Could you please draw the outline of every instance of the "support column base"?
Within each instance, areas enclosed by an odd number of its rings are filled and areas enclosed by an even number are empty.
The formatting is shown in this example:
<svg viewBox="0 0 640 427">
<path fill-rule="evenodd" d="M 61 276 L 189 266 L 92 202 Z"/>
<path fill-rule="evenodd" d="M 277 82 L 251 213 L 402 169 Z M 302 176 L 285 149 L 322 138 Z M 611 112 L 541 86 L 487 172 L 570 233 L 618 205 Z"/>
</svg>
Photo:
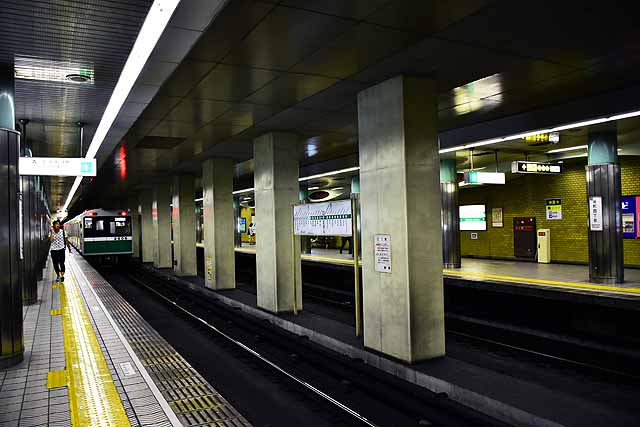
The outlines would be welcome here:
<svg viewBox="0 0 640 427">
<path fill-rule="evenodd" d="M 444 263 L 443 266 L 444 269 L 457 269 L 461 268 L 461 263 Z"/>
<path fill-rule="evenodd" d="M 24 349 L 22 351 L 8 355 L 0 356 L 0 370 L 7 369 L 20 363 L 24 360 Z"/>
</svg>

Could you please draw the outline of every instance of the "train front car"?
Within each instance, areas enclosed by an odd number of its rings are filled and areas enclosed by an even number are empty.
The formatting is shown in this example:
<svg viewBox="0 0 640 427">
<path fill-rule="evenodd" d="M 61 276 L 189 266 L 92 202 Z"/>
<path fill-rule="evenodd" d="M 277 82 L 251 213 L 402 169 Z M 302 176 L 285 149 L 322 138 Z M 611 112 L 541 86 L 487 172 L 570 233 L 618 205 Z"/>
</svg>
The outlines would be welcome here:
<svg viewBox="0 0 640 427">
<path fill-rule="evenodd" d="M 90 209 L 84 212 L 68 222 L 66 226 L 72 245 L 86 257 L 90 257 L 102 263 L 116 263 L 124 258 L 129 258 L 133 252 L 132 226 L 129 212 L 125 210 Z"/>
</svg>

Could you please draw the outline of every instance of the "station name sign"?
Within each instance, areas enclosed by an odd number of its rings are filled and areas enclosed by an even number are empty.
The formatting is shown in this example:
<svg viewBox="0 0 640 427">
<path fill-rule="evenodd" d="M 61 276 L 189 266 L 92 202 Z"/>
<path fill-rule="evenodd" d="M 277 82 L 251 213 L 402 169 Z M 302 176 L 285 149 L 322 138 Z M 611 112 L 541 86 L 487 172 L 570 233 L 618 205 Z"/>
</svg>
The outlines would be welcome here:
<svg viewBox="0 0 640 427">
<path fill-rule="evenodd" d="M 563 170 L 562 165 L 558 163 L 554 164 L 548 163 L 544 163 L 525 161 L 513 161 L 512 164 L 512 173 L 527 174 L 549 174 L 554 175 L 561 174 Z"/>
<path fill-rule="evenodd" d="M 96 176 L 97 164 L 96 159 L 76 158 L 35 157 L 20 157 L 19 162 L 19 171 L 20 175 L 44 176 Z"/>
</svg>

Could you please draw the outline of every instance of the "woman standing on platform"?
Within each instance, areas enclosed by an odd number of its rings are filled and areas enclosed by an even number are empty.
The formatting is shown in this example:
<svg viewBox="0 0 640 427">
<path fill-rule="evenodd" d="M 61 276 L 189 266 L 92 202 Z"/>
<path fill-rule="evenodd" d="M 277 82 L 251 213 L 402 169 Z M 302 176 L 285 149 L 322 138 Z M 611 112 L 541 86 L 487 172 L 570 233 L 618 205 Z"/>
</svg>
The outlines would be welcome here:
<svg viewBox="0 0 640 427">
<path fill-rule="evenodd" d="M 65 265 L 65 250 L 67 247 L 71 253 L 71 247 L 64 230 L 59 220 L 55 220 L 51 228 L 49 238 L 51 242 L 51 246 L 50 250 L 54 268 L 57 276 L 57 280 L 64 283 Z"/>
</svg>

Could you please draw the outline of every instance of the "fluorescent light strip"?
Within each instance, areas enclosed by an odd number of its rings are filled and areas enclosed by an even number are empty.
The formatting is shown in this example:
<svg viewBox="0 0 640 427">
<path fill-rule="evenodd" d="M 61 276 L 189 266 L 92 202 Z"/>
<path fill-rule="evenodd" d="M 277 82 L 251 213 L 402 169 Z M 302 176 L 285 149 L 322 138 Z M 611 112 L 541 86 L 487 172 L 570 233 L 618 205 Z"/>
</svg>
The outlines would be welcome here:
<svg viewBox="0 0 640 427">
<path fill-rule="evenodd" d="M 481 146 L 488 145 L 519 139 L 538 134 L 555 132 L 597 124 L 607 122 L 640 116 L 640 110 L 636 111 L 585 121 L 564 125 L 546 129 L 541 129 L 513 135 L 466 144 L 461 145 L 439 150 L 439 154 L 449 153 Z M 585 148 L 581 146 L 568 149 L 552 150 L 546 153 L 551 153 L 574 149 Z"/>
<path fill-rule="evenodd" d="M 588 145 L 581 145 L 573 147 L 565 148 L 551 150 L 546 152 L 547 154 L 558 153 L 562 152 L 580 150 L 589 148 L 588 147 Z"/>
<path fill-rule="evenodd" d="M 252 192 L 254 191 L 254 188 L 252 187 L 250 188 L 243 189 L 241 190 L 233 191 L 232 194 L 235 195 Z"/>
<path fill-rule="evenodd" d="M 330 172 L 315 175 L 304 177 L 299 178 L 300 183 L 301 182 L 310 180 L 324 177 L 338 174 L 350 172 L 357 171 L 361 168 L 359 167 L 351 167 L 353 168 L 348 168 Z"/>
<path fill-rule="evenodd" d="M 147 15 L 126 62 L 89 147 L 85 157 L 92 160 L 98 151 L 147 61 L 178 5 L 181 0 L 155 0 L 152 5 Z M 77 177 L 67 198 L 63 211 L 67 210 L 75 193 L 79 187 L 82 177 Z"/>
</svg>

